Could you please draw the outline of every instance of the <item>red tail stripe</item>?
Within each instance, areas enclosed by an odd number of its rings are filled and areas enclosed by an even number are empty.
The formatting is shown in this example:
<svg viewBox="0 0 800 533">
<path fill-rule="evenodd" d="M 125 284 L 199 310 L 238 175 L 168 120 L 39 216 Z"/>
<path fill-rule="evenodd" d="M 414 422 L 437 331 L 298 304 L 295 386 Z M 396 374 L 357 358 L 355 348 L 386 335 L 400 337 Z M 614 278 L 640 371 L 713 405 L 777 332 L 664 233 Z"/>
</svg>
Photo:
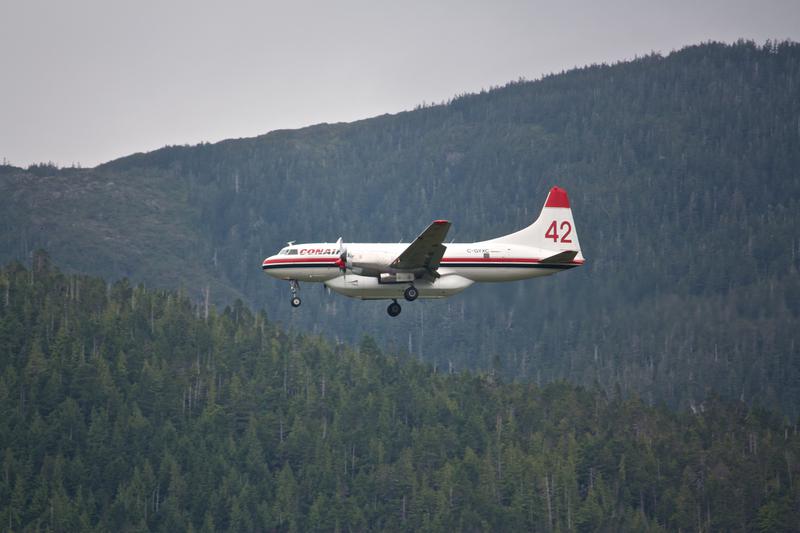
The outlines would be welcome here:
<svg viewBox="0 0 800 533">
<path fill-rule="evenodd" d="M 565 190 L 557 186 L 551 187 L 551 189 L 546 201 L 545 206 L 547 208 L 553 207 L 554 208 L 570 208 L 570 205 L 567 193 Z"/>
</svg>

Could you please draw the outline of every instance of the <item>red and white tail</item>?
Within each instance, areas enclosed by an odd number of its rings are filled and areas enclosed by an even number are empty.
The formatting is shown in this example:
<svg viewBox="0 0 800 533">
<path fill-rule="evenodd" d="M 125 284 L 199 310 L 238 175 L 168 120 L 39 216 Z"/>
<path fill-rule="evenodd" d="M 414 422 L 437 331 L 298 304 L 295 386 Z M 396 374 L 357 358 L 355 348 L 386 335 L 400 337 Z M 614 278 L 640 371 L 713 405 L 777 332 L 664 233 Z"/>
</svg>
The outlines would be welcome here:
<svg viewBox="0 0 800 533">
<path fill-rule="evenodd" d="M 493 239 L 489 242 L 524 245 L 556 252 L 563 252 L 567 251 L 576 252 L 578 257 L 581 258 L 581 250 L 567 192 L 555 185 L 550 191 L 540 215 L 530 226 L 511 234 Z"/>
</svg>

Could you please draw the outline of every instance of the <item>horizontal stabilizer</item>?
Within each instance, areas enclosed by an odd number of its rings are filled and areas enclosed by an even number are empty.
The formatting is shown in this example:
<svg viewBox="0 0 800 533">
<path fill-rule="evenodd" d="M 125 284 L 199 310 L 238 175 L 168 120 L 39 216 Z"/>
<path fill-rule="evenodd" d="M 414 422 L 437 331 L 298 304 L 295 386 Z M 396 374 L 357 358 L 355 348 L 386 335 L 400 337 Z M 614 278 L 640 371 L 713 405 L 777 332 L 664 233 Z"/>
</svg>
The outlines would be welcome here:
<svg viewBox="0 0 800 533">
<path fill-rule="evenodd" d="M 541 260 L 540 263 L 566 263 L 570 262 L 577 256 L 578 252 L 576 251 L 564 251 Z"/>
</svg>

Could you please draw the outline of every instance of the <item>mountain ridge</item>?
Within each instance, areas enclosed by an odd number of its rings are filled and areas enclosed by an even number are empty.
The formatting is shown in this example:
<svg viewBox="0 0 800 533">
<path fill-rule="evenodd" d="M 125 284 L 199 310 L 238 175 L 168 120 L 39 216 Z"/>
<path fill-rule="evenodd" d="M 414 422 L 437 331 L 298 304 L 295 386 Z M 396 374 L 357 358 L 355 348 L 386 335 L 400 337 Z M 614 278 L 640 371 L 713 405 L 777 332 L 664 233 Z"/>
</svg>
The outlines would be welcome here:
<svg viewBox="0 0 800 533">
<path fill-rule="evenodd" d="M 224 303 L 242 297 L 289 326 L 350 340 L 374 333 L 386 346 L 401 346 L 436 365 L 492 369 L 511 379 L 546 381 L 557 379 L 641 392 L 650 401 L 688 407 L 714 390 L 726 397 L 762 402 L 794 416 L 800 403 L 800 356 L 797 345 L 800 245 L 796 232 L 800 207 L 800 143 L 797 125 L 800 54 L 796 43 L 705 44 L 613 65 L 592 66 L 458 98 L 445 104 L 343 124 L 328 124 L 191 147 L 169 147 L 116 160 L 60 178 L 58 172 L 5 172 L 0 179 L 0 251 L 2 260 L 27 257 L 37 247 L 47 248 L 64 268 L 114 277 L 127 276 L 161 287 L 184 285 L 195 298 Z M 290 311 L 286 286 L 262 276 L 259 262 L 289 240 L 395 241 L 412 238 L 432 219 L 453 220 L 452 238 L 477 242 L 525 227 L 538 211 L 551 184 L 568 189 L 588 262 L 582 269 L 529 283 L 475 287 L 451 300 L 410 304 L 397 321 L 388 322 L 381 304 L 345 300 L 306 285 L 303 308 Z"/>
</svg>

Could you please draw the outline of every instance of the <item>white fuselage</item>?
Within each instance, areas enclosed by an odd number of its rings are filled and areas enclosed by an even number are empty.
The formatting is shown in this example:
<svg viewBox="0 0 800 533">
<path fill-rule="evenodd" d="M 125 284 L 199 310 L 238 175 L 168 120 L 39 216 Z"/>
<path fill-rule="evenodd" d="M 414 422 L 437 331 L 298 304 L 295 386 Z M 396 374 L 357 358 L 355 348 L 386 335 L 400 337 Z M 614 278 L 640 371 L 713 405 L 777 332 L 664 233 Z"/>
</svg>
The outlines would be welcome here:
<svg viewBox="0 0 800 533">
<path fill-rule="evenodd" d="M 338 243 L 316 243 L 292 245 L 263 261 L 262 268 L 268 274 L 278 279 L 325 283 L 330 289 L 347 296 L 363 299 L 397 299 L 411 282 L 419 291 L 419 298 L 442 298 L 460 292 L 476 282 L 498 282 L 519 280 L 551 274 L 583 264 L 582 255 L 563 263 L 543 263 L 542 259 L 552 255 L 552 251 L 524 245 L 486 241 L 475 243 L 447 243 L 445 253 L 437 270 L 438 277 L 426 276 L 408 279 L 409 274 L 391 271 L 390 263 L 408 247 L 409 243 L 346 243 L 348 269 L 344 272 L 337 263 L 340 250 Z"/>
</svg>

